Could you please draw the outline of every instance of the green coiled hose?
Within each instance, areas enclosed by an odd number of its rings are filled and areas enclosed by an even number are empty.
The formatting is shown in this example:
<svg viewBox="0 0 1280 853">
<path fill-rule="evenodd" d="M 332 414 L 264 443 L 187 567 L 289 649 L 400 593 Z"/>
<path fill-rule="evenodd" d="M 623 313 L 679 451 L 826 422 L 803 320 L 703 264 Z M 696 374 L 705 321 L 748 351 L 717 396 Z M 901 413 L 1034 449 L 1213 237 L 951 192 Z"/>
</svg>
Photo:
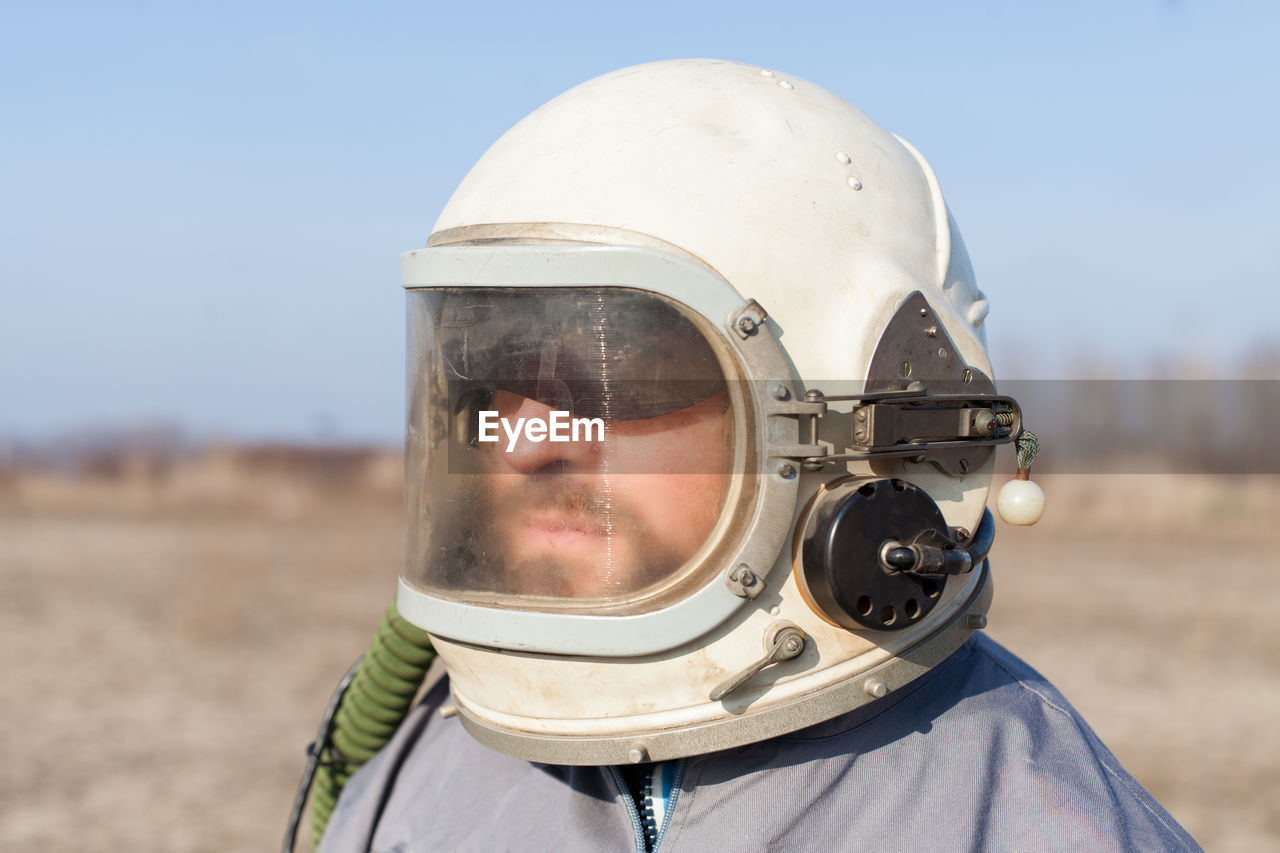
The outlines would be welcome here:
<svg viewBox="0 0 1280 853">
<path fill-rule="evenodd" d="M 342 789 L 351 776 L 390 740 L 409 711 L 436 653 L 426 632 L 404 621 L 393 602 L 388 608 L 367 651 L 349 670 L 331 699 L 315 742 L 308 749 L 309 759 L 285 836 L 284 853 L 292 851 L 308 790 L 312 789 L 312 845 L 317 848 Z"/>
</svg>

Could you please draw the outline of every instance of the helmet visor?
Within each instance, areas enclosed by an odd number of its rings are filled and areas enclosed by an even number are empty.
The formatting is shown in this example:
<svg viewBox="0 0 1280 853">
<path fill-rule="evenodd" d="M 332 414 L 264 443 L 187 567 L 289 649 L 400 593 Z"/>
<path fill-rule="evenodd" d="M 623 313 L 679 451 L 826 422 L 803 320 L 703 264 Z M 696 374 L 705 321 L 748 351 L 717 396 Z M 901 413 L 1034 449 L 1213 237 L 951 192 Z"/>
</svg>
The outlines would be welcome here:
<svg viewBox="0 0 1280 853">
<path fill-rule="evenodd" d="M 409 427 L 408 431 L 409 549 L 405 581 L 435 597 L 488 606 L 563 612 L 636 612 L 656 608 L 706 581 L 701 572 L 728 522 L 743 414 L 728 350 L 692 311 L 654 293 L 623 288 L 421 288 L 409 291 Z"/>
</svg>

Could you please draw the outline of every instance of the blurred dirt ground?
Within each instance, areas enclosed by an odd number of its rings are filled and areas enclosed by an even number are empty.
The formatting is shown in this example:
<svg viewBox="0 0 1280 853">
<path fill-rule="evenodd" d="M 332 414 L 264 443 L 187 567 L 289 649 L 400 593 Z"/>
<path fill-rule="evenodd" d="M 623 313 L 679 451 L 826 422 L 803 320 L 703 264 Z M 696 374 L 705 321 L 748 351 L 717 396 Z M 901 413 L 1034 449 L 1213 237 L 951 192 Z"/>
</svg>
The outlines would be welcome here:
<svg viewBox="0 0 1280 853">
<path fill-rule="evenodd" d="M 222 447 L 174 465 L 129 464 L 72 478 L 35 470 L 0 476 L 0 642 L 9 675 L 0 740 L 0 849 L 12 850 L 252 851 L 278 849 L 308 742 L 334 682 L 365 646 L 392 593 L 403 549 L 399 455 L 372 451 L 322 456 L 283 449 L 244 452 Z M 1000 529 L 992 559 L 998 589 L 988 631 L 1055 681 L 1134 775 L 1211 851 L 1280 849 L 1280 599 L 1277 552 L 1269 535 L 1280 511 L 1280 479 L 1153 476 L 1044 477 L 1050 513 L 1036 529 Z"/>
</svg>

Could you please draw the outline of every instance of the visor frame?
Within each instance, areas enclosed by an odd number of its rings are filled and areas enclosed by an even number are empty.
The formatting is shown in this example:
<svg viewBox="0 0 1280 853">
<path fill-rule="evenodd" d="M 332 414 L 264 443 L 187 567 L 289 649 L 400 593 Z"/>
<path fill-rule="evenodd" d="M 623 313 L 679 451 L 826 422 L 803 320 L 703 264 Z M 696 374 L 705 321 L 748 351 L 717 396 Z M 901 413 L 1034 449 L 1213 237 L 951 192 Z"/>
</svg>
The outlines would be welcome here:
<svg viewBox="0 0 1280 853">
<path fill-rule="evenodd" d="M 401 572 L 396 606 L 407 620 L 432 633 L 462 643 L 521 652 L 631 658 L 668 651 L 703 635 L 731 617 L 748 601 L 728 578 L 746 567 L 764 578 L 787 545 L 798 498 L 798 477 L 783 463 L 798 441 L 799 424 L 777 399 L 795 399 L 804 392 L 770 322 L 754 323 L 749 334 L 742 333 L 741 316 L 758 308 L 707 266 L 653 247 L 560 241 L 527 243 L 487 241 L 479 244 L 432 246 L 402 255 L 403 286 L 408 290 L 424 288 L 616 287 L 650 292 L 677 302 L 705 320 L 734 361 L 753 433 L 734 440 L 754 462 L 754 469 L 734 474 L 754 478 L 754 491 L 745 507 L 729 503 L 730 510 L 750 513 L 722 566 L 703 585 L 680 601 L 651 611 L 624 615 L 548 612 L 492 607 L 441 598 L 413 585 Z M 730 500 L 742 501 L 743 488 L 732 488 Z"/>
</svg>

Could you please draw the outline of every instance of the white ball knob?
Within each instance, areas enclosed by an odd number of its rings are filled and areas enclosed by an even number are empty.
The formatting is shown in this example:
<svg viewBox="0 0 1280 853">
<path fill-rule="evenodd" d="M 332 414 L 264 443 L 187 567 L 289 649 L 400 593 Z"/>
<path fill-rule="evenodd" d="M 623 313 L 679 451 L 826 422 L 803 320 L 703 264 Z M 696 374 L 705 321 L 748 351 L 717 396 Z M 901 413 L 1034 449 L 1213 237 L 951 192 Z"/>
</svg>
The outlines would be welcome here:
<svg viewBox="0 0 1280 853">
<path fill-rule="evenodd" d="M 1028 526 L 1033 525 L 1040 520 L 1044 513 L 1046 504 L 1045 495 L 1038 484 L 1030 480 L 1019 480 L 1015 479 L 1005 484 L 1000 490 L 997 501 L 997 508 L 1000 516 L 1008 524 L 1019 526 Z"/>
</svg>

